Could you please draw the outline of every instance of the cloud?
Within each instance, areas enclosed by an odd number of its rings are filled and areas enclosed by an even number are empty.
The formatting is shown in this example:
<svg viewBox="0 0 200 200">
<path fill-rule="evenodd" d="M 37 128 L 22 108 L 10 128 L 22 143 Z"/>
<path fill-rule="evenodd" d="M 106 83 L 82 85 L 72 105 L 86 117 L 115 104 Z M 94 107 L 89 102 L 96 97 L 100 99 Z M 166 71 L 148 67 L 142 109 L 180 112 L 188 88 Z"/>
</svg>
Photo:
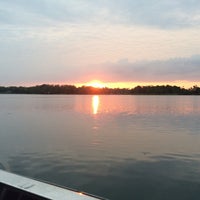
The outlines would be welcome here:
<svg viewBox="0 0 200 200">
<path fill-rule="evenodd" d="M 0 1 L 0 23 L 24 25 L 29 26 L 42 26 L 49 25 L 53 26 L 64 23 L 106 23 L 130 25 L 151 26 L 163 29 L 180 28 L 195 26 L 200 26 L 200 16 L 199 12 L 200 6 L 200 0 L 194 0 L 190 1 L 182 0 L 164 0 L 160 1 L 156 0 L 108 0 L 97 0 L 93 1 L 89 0 L 67 0 L 69 1 L 61 0 L 36 0 L 32 1 L 20 0 L 9 0 L 5 1 Z"/>
<path fill-rule="evenodd" d="M 88 79 L 94 76 L 102 78 L 113 79 L 113 81 L 129 81 L 194 80 L 199 80 L 199 56 L 187 58 L 166 59 L 173 57 L 186 57 L 200 52 L 199 32 L 200 18 L 200 1 L 194 0 L 189 1 L 183 0 L 139 0 L 58 0 L 36 0 L 32 1 L 22 0 L 0 0 L 0 79 L 1 83 L 34 82 L 50 82 L 65 81 L 76 82 Z M 135 60 L 153 60 L 155 61 L 133 62 Z M 129 58 L 117 62 L 115 61 L 124 57 Z M 106 59 L 110 62 L 105 63 Z"/>
<path fill-rule="evenodd" d="M 74 84 L 78 82 L 87 82 L 92 79 L 96 78 L 106 82 L 168 82 L 179 81 L 200 82 L 200 55 L 196 55 L 191 57 L 185 58 L 176 58 L 162 61 L 162 60 L 147 61 L 135 62 L 129 62 L 128 59 L 122 59 L 115 63 L 113 62 L 107 62 L 97 66 L 79 66 L 71 64 L 64 64 L 55 62 L 53 57 L 44 57 L 44 55 L 40 55 L 40 58 L 35 59 L 31 56 L 31 65 L 29 64 L 30 60 L 27 57 L 25 63 L 23 58 L 17 62 L 21 62 L 22 66 L 18 65 L 18 66 L 11 65 L 12 61 L 6 63 L 1 62 L 1 66 L 6 66 L 5 69 L 1 67 L 2 72 L 0 75 L 1 85 L 6 85 L 15 84 L 13 85 L 36 83 L 69 83 Z"/>
<path fill-rule="evenodd" d="M 101 15 L 103 7 L 102 6 L 98 7 L 99 6 L 98 2 L 93 4 L 90 0 L 67 0 L 69 1 L 62 0 L 56 1 L 58 0 L 33 0 L 35 1 L 17 0 L 13 1 L 9 0 L 7 1 L 0 1 L 0 8 L 1 6 L 0 15 L 0 23 L 5 24 L 17 25 L 22 26 L 54 26 L 61 25 L 67 23 L 88 23 L 92 22 L 96 19 Z"/>
<path fill-rule="evenodd" d="M 126 59 L 121 60 L 115 63 L 110 62 L 104 63 L 102 69 L 101 73 L 109 74 L 112 80 L 122 81 L 145 82 L 150 82 L 175 81 L 179 80 L 194 81 L 200 81 L 200 55 L 196 55 L 188 58 L 176 58 L 162 61 L 162 60 L 149 61 L 137 62 L 130 62 Z"/>
<path fill-rule="evenodd" d="M 122 19 L 129 24 L 135 24 L 147 26 L 152 26 L 164 29 L 178 28 L 189 27 L 193 26 L 200 25 L 199 11 L 200 7 L 200 2 L 197 0 L 190 1 L 182 0 L 164 0 L 160 1 L 154 0 L 142 0 L 138 1 L 134 0 L 126 0 L 122 1 L 118 0 L 115 2 L 112 1 L 116 8 L 113 12 L 120 12 Z"/>
</svg>

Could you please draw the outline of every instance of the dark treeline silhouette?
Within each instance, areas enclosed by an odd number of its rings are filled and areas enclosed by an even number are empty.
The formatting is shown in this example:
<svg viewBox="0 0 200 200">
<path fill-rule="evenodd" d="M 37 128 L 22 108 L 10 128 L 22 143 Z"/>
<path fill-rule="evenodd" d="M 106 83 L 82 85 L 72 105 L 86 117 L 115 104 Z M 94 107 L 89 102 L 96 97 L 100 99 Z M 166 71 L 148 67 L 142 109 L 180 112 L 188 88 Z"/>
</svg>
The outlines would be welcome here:
<svg viewBox="0 0 200 200">
<path fill-rule="evenodd" d="M 138 86 L 134 88 L 130 89 L 126 88 L 97 88 L 90 86 L 85 86 L 77 87 L 73 85 L 54 85 L 45 84 L 41 85 L 38 85 L 29 87 L 25 87 L 9 86 L 11 87 L 0 86 L 0 93 L 3 94 L 109 94 L 140 95 L 200 95 L 200 87 L 196 86 L 194 86 L 188 89 L 183 88 L 176 86 L 165 85 L 159 86 L 161 85 L 153 86 Z"/>
<path fill-rule="evenodd" d="M 189 89 L 181 88 L 177 86 L 173 86 L 167 85 L 165 86 L 138 86 L 131 90 L 133 94 L 138 94 L 155 95 L 186 95 L 193 94 L 191 88 Z"/>
</svg>

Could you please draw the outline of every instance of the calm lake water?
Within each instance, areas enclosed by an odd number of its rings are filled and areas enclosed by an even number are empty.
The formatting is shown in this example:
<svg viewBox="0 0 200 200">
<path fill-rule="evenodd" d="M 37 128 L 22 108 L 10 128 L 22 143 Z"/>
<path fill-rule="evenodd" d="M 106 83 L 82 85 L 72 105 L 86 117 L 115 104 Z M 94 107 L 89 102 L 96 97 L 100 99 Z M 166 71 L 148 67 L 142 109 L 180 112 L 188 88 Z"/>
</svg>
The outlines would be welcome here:
<svg viewBox="0 0 200 200">
<path fill-rule="evenodd" d="M 0 95 L 0 166 L 4 166 L 8 171 L 58 184 L 108 198 L 113 200 L 200 200 L 200 96 L 112 96 L 68 95 Z"/>
</svg>

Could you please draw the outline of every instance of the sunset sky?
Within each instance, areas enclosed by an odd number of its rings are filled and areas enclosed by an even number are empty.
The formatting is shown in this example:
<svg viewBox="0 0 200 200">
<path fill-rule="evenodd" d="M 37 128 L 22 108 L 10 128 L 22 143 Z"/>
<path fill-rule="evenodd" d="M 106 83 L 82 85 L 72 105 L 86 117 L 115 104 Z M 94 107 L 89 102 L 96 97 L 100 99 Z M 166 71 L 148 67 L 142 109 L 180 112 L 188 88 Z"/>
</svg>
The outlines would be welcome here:
<svg viewBox="0 0 200 200">
<path fill-rule="evenodd" d="M 98 80 L 108 87 L 132 87 L 140 85 L 170 84 L 188 87 L 196 84 L 200 84 L 200 0 L 137 0 L 0 0 L 0 85 L 8 86 L 13 85 L 21 85 L 26 86 L 46 83 L 53 84 L 74 84 L 79 85 L 86 84 L 94 80 Z"/>
</svg>

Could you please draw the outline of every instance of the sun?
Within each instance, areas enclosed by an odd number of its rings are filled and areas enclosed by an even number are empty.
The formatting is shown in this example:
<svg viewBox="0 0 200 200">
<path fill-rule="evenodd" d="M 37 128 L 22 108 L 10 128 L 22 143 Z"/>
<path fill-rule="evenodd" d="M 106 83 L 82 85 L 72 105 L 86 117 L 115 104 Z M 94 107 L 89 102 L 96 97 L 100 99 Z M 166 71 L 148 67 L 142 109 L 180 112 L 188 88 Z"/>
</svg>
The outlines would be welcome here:
<svg viewBox="0 0 200 200">
<path fill-rule="evenodd" d="M 91 86 L 97 88 L 104 88 L 105 86 L 105 84 L 100 81 L 96 80 L 94 80 L 89 82 L 85 85 L 87 86 Z"/>
</svg>

